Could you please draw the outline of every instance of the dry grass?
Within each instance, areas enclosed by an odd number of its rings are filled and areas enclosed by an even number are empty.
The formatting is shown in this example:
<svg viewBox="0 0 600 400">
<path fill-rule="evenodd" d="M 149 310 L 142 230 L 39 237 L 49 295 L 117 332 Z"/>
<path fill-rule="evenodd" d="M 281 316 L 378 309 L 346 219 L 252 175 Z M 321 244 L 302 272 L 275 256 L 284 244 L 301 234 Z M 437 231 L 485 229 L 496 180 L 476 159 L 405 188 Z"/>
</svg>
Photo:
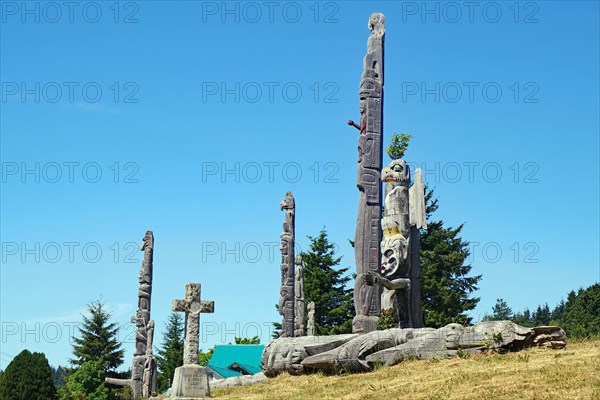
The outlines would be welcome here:
<svg viewBox="0 0 600 400">
<path fill-rule="evenodd" d="M 411 360 L 394 367 L 380 369 L 371 373 L 340 376 L 326 376 L 319 374 L 296 377 L 284 374 L 257 385 L 212 391 L 213 397 L 223 399 L 315 399 L 322 400 L 329 399 L 360 400 L 383 399 L 387 400 L 402 399 L 456 400 L 461 399 L 536 399 L 568 400 L 581 399 L 600 399 L 600 339 L 570 342 L 565 350 L 530 349 L 522 352 L 502 355 L 487 355 L 468 358 L 423 361 Z"/>
</svg>

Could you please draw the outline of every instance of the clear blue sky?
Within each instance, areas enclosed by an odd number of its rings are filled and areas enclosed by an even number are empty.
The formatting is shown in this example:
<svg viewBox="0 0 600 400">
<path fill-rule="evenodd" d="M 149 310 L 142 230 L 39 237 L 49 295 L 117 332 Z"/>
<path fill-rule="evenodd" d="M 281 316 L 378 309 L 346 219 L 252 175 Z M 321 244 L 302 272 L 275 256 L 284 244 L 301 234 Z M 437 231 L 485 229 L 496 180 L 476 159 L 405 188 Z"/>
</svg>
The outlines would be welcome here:
<svg viewBox="0 0 600 400">
<path fill-rule="evenodd" d="M 1 6 L 1 243 L 1 368 L 23 349 L 45 352 L 52 365 L 65 365 L 70 354 L 69 331 L 91 300 L 102 298 L 121 327 L 129 366 L 133 349 L 133 325 L 127 322 L 136 309 L 137 279 L 142 253 L 136 249 L 148 228 L 156 234 L 152 315 L 158 326 L 155 342 L 160 343 L 171 300 L 183 297 L 185 282 L 202 282 L 202 298 L 215 300 L 215 314 L 202 316 L 203 348 L 258 334 L 267 342 L 270 322 L 281 320 L 274 307 L 279 297 L 280 276 L 278 243 L 283 215 L 278 206 L 287 190 L 296 194 L 298 250 L 306 250 L 309 236 L 326 227 L 330 240 L 337 243 L 343 266 L 354 269 L 354 256 L 347 239 L 353 238 L 358 196 L 355 185 L 357 132 L 345 124 L 348 119 L 358 120 L 358 85 L 368 36 L 367 19 L 374 10 L 387 15 L 384 135 L 405 131 L 414 136 L 405 159 L 426 169 L 424 178 L 440 200 L 436 217 L 452 227 L 464 223 L 463 238 L 472 243 L 472 273 L 484 275 L 477 294 L 482 300 L 472 315 L 477 320 L 501 297 L 517 310 L 547 302 L 553 306 L 570 291 L 599 282 L 599 2 L 475 2 L 472 9 L 460 3 L 393 2 L 119 2 L 82 2 L 76 4 L 2 1 Z"/>
</svg>

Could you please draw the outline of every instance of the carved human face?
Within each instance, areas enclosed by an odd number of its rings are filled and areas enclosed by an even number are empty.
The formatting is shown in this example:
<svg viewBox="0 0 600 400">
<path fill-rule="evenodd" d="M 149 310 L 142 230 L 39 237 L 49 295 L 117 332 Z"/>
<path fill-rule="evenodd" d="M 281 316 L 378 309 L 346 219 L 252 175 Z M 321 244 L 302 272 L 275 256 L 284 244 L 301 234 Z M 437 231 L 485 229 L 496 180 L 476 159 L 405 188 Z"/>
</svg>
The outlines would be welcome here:
<svg viewBox="0 0 600 400">
<path fill-rule="evenodd" d="M 366 100 L 360 100 L 359 109 L 361 115 L 365 113 L 366 111 Z"/>
<path fill-rule="evenodd" d="M 400 267 L 405 265 L 408 257 L 408 242 L 402 235 L 396 235 L 390 238 L 386 239 L 382 243 L 381 251 L 382 255 L 381 274 L 385 277 L 392 277 L 398 273 L 400 269 Z"/>
<path fill-rule="evenodd" d="M 396 160 L 393 160 L 387 167 L 383 169 L 381 175 L 381 179 L 383 182 L 390 183 L 394 186 L 402 185 L 404 186 L 409 183 L 410 176 L 410 172 L 409 168 L 404 160 L 400 159 Z"/>
</svg>

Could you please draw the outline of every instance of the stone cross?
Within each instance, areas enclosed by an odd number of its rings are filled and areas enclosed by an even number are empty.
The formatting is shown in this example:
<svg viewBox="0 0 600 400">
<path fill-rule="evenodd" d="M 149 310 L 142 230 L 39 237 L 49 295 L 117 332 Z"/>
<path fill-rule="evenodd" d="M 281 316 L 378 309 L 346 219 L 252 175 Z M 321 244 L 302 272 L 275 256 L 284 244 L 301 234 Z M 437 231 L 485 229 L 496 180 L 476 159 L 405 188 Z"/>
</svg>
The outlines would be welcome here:
<svg viewBox="0 0 600 400">
<path fill-rule="evenodd" d="M 172 300 L 172 311 L 185 313 L 185 329 L 184 352 L 183 361 L 184 365 L 197 365 L 198 361 L 200 317 L 201 313 L 214 313 L 214 301 L 201 301 L 201 287 L 200 283 L 188 283 L 186 286 L 186 291 L 185 300 Z"/>
</svg>

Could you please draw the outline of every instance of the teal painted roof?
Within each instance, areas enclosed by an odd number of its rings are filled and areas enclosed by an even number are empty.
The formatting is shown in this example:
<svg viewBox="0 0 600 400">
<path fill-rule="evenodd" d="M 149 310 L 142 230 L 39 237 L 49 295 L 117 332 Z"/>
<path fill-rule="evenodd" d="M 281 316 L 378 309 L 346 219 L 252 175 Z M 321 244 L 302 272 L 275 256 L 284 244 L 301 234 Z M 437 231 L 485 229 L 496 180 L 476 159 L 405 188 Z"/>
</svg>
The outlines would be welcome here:
<svg viewBox="0 0 600 400">
<path fill-rule="evenodd" d="M 255 374 L 261 372 L 260 361 L 265 345 L 217 345 L 213 354 L 207 366 L 225 378 L 240 376 L 240 372 L 231 368 L 238 367 L 246 371 L 250 374 Z"/>
</svg>

